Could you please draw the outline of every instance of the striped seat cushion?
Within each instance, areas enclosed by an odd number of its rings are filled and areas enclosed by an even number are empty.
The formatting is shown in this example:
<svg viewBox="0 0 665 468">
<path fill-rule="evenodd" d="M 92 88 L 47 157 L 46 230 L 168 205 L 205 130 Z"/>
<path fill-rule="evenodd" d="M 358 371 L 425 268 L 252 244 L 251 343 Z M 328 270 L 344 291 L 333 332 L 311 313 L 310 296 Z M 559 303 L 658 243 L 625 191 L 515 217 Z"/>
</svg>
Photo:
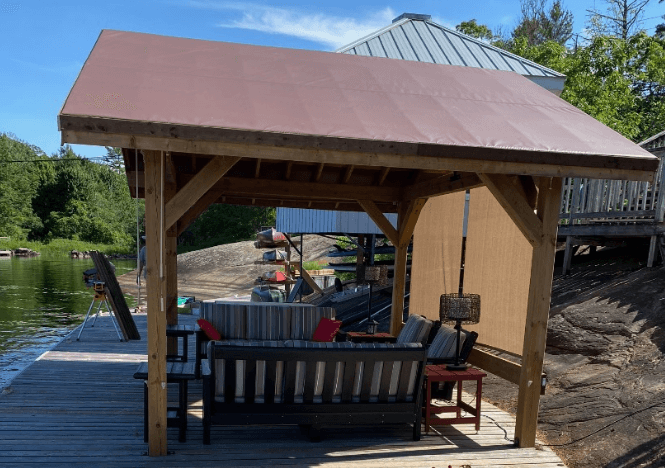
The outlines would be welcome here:
<svg viewBox="0 0 665 468">
<path fill-rule="evenodd" d="M 321 318 L 325 317 L 329 319 L 335 319 L 335 309 L 330 307 L 295 307 L 292 309 L 291 322 L 291 340 L 307 340 L 311 341 L 315 330 L 318 325 Z"/>
<path fill-rule="evenodd" d="M 210 322 L 213 326 L 220 334 L 223 340 L 245 339 L 247 326 L 246 318 L 247 312 L 247 305 L 243 303 L 216 301 L 212 308 L 204 305 L 202 312 L 203 318 Z"/>
<path fill-rule="evenodd" d="M 290 338 L 291 332 L 291 323 L 292 307 L 285 304 L 280 305 L 267 303 L 259 306 L 251 304 L 247 306 L 247 339 L 252 340 L 286 340 Z"/>
<path fill-rule="evenodd" d="M 427 351 L 427 357 L 431 359 L 443 359 L 455 357 L 456 352 L 457 334 L 455 329 L 445 326 L 441 326 Z M 467 336 L 466 332 L 462 331 L 460 336 L 461 346 L 464 344 Z"/>
<path fill-rule="evenodd" d="M 316 342 L 300 340 L 290 340 L 285 342 L 285 347 L 304 348 L 318 348 L 322 349 L 339 348 L 353 348 L 354 344 L 350 342 Z M 298 362 L 296 366 L 296 379 L 294 395 L 294 403 L 303 403 L 304 384 L 306 369 L 306 362 Z M 317 362 L 316 367 L 314 394 L 313 403 L 322 403 L 323 382 L 327 362 Z M 336 362 L 333 396 L 333 402 L 341 402 L 342 384 L 342 378 L 344 371 L 344 362 Z"/>
<path fill-rule="evenodd" d="M 208 358 L 211 363 L 212 346 L 217 345 L 264 347 L 284 347 L 284 341 L 259 341 L 237 340 L 224 340 L 222 341 L 212 341 L 208 343 Z M 225 402 L 225 359 L 217 359 L 215 362 L 215 400 L 219 402 Z M 245 361 L 236 361 L 236 385 L 234 398 L 234 402 L 239 403 L 245 403 L 245 376 L 246 372 Z M 257 361 L 255 383 L 255 403 L 264 403 L 265 387 L 265 361 Z M 281 403 L 283 391 L 283 362 L 278 362 L 276 366 L 275 387 L 275 403 Z"/>
<path fill-rule="evenodd" d="M 395 401 L 398 390 L 399 378 L 403 362 L 394 362 L 390 369 L 384 369 L 383 362 L 377 362 L 374 367 L 371 383 L 370 394 L 370 402 L 374 402 L 378 401 L 379 387 L 384 372 L 390 372 L 390 383 L 388 393 L 389 396 L 388 401 Z M 356 343 L 355 348 L 375 348 L 410 349 L 423 347 L 421 343 Z M 406 400 L 412 402 L 416 383 L 417 372 L 419 361 L 412 361 Z M 356 365 L 356 374 L 354 378 L 354 382 L 353 401 L 359 401 L 360 387 L 364 370 L 364 363 L 358 362 Z"/>
<path fill-rule="evenodd" d="M 407 343 L 423 343 L 428 336 L 433 323 L 429 320 L 419 315 L 410 315 L 401 331 L 396 339 L 396 343 L 400 344 Z"/>
</svg>

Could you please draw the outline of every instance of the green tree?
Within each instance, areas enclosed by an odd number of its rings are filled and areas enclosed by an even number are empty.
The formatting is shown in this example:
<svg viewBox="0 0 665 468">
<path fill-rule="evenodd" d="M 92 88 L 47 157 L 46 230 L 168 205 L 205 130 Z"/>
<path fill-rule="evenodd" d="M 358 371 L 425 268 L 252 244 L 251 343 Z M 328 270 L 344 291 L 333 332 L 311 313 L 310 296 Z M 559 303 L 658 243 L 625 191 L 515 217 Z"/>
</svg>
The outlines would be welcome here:
<svg viewBox="0 0 665 468">
<path fill-rule="evenodd" d="M 261 226 L 269 226 L 275 224 L 275 208 L 254 207 L 220 204 L 216 204 L 211 206 L 187 229 L 193 233 L 198 247 L 207 247 L 215 245 L 252 239 Z"/>
<path fill-rule="evenodd" d="M 121 148 L 105 146 L 106 153 L 103 157 L 104 162 L 116 172 L 119 173 L 123 172 L 125 167 Z"/>
<path fill-rule="evenodd" d="M 39 179 L 39 161 L 46 158 L 40 149 L 18 140 L 7 134 L 0 134 L 0 236 L 9 236 L 13 238 L 25 239 L 30 231 L 40 225 L 40 220 L 33 212 L 31 202 L 37 190 Z"/>
<path fill-rule="evenodd" d="M 596 36 L 585 46 L 571 53 L 559 44 L 548 42 L 535 46 L 529 46 L 524 38 L 515 41 L 512 52 L 565 74 L 567 78 L 561 97 L 590 115 L 632 140 L 639 141 L 665 129 L 665 40 L 642 32 L 623 40 L 616 37 Z"/>
<path fill-rule="evenodd" d="M 483 24 L 478 24 L 474 18 L 469 21 L 464 21 L 454 27 L 457 31 L 467 35 L 484 41 L 489 42 L 493 41 L 496 37 L 490 28 Z"/>
<path fill-rule="evenodd" d="M 521 17 L 518 24 L 512 33 L 512 39 L 525 38 L 529 45 L 537 45 L 549 41 L 553 41 L 559 44 L 565 44 L 572 37 L 573 23 L 573 17 L 572 13 L 564 8 L 561 0 L 555 0 L 549 8 L 547 6 L 549 0 L 521 0 Z"/>
</svg>

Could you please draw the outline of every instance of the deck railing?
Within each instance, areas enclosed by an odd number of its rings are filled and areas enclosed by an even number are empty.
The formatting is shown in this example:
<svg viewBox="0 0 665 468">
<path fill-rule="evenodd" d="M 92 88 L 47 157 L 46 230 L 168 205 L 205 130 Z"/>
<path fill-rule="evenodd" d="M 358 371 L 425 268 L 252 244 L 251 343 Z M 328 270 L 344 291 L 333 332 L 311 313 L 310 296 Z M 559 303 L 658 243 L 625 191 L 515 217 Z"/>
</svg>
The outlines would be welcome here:
<svg viewBox="0 0 665 468">
<path fill-rule="evenodd" d="M 559 225 L 582 225 L 602 223 L 628 223 L 663 222 L 665 195 L 661 189 L 665 183 L 663 169 L 663 160 L 662 158 L 653 181 L 648 182 L 581 178 L 565 178 L 563 183 Z"/>
</svg>

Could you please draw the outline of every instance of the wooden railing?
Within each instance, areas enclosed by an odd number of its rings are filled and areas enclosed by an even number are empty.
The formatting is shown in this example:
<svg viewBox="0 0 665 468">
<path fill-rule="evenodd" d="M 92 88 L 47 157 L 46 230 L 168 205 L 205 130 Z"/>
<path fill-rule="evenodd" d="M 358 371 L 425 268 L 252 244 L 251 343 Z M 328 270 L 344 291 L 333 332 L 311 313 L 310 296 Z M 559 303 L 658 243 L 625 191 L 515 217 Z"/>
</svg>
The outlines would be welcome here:
<svg viewBox="0 0 665 468">
<path fill-rule="evenodd" d="M 661 189 L 665 183 L 663 169 L 663 160 L 662 158 L 653 181 L 649 182 L 580 178 L 565 178 L 563 183 L 559 225 L 581 225 L 605 222 L 620 223 L 663 222 L 665 195 Z"/>
</svg>

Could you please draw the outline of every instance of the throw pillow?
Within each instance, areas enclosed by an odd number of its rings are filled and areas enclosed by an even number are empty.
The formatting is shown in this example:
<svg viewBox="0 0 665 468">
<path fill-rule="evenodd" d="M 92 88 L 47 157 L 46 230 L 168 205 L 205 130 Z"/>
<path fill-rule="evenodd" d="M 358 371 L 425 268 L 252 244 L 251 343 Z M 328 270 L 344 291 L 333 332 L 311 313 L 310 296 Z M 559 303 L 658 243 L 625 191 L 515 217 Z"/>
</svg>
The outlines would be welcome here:
<svg viewBox="0 0 665 468">
<path fill-rule="evenodd" d="M 210 340 L 218 341 L 221 340 L 221 336 L 219 332 L 214 328 L 212 324 L 203 318 L 202 318 L 197 321 L 197 323 L 204 332 Z"/>
<path fill-rule="evenodd" d="M 314 332 L 312 340 L 315 342 L 333 342 L 335 336 L 339 330 L 341 326 L 342 322 L 337 320 L 333 320 L 323 317 L 322 317 L 319 322 L 317 327 Z"/>
<path fill-rule="evenodd" d="M 429 345 L 427 356 L 431 359 L 447 359 L 454 358 L 456 353 L 457 334 L 456 330 L 445 325 L 440 328 L 430 346 Z M 462 346 L 466 338 L 466 332 L 462 331 L 460 339 Z"/>
</svg>

